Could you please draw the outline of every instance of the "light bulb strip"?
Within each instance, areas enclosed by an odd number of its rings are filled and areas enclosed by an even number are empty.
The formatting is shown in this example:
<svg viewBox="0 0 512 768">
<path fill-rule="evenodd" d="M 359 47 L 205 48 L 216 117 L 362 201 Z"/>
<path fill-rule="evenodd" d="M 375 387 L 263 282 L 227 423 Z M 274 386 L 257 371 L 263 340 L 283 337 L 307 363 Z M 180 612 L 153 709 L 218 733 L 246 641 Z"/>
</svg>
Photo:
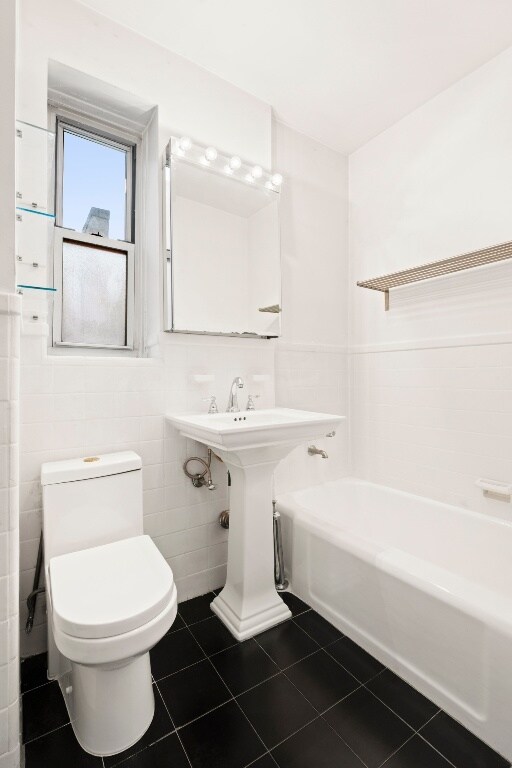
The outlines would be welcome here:
<svg viewBox="0 0 512 768">
<path fill-rule="evenodd" d="M 265 170 L 261 166 L 244 161 L 237 155 L 228 155 L 221 152 L 211 145 L 202 145 L 194 142 L 187 136 L 171 139 L 171 155 L 203 166 L 222 175 L 227 175 L 249 184 L 260 186 L 278 193 L 283 181 L 282 175 L 273 171 Z"/>
</svg>

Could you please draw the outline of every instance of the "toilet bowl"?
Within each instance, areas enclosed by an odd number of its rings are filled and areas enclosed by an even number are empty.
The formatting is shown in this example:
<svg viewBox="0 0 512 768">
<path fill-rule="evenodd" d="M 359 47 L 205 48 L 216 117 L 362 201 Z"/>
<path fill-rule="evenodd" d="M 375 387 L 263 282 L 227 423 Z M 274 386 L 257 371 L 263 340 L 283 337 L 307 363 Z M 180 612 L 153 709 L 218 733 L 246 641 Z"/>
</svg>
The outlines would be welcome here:
<svg viewBox="0 0 512 768">
<path fill-rule="evenodd" d="M 154 702 L 149 651 L 171 627 L 177 613 L 177 594 L 171 569 L 149 536 L 142 534 L 142 501 L 140 458 L 131 452 L 95 457 L 96 462 L 59 462 L 43 465 L 43 520 L 45 543 L 45 565 L 48 612 L 49 676 L 59 681 L 77 740 L 85 751 L 98 756 L 112 755 L 127 749 L 139 740 L 151 723 L 154 713 Z M 82 464 L 98 464 L 94 469 Z"/>
</svg>

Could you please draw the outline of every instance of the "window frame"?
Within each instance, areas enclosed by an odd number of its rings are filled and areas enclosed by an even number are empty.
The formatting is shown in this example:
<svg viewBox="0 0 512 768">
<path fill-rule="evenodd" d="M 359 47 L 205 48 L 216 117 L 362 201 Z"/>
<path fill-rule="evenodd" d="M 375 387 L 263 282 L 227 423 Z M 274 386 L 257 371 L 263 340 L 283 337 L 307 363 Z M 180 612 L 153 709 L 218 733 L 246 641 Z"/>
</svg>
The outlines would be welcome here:
<svg viewBox="0 0 512 768">
<path fill-rule="evenodd" d="M 77 121 L 60 114 L 60 110 L 55 115 L 56 127 L 55 178 L 54 186 L 55 198 L 55 216 L 53 260 L 54 285 L 57 289 L 54 301 L 52 332 L 52 347 L 63 348 L 134 351 L 135 311 L 135 285 L 136 213 L 135 209 L 136 193 L 135 183 L 136 175 L 136 157 L 137 143 L 123 136 L 121 129 L 118 136 L 108 130 L 104 130 L 96 124 Z M 101 248 L 126 251 L 127 255 L 126 314 L 126 345 L 97 344 L 65 341 L 62 337 L 63 281 L 63 240 L 74 241 Z M 66 131 L 85 138 L 126 152 L 125 239 L 112 239 L 77 231 L 63 226 L 62 217 L 63 199 L 64 151 L 64 135 Z"/>
</svg>

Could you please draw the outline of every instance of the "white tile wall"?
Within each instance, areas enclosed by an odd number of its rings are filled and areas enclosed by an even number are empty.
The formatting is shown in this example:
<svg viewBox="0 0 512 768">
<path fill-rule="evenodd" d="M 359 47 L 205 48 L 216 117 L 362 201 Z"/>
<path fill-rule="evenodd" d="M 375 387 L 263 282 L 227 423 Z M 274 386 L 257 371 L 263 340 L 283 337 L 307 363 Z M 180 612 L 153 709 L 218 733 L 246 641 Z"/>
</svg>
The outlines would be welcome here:
<svg viewBox="0 0 512 768">
<path fill-rule="evenodd" d="M 510 519 L 510 505 L 487 499 L 475 485 L 475 480 L 480 476 L 509 481 L 512 477 L 512 344 L 495 344 L 355 354 L 352 360 L 352 405 L 354 474 L 373 481 L 449 503 Z"/>
<path fill-rule="evenodd" d="M 351 473 L 350 440 L 349 385 L 349 356 L 346 349 L 339 347 L 328 347 L 294 344 L 280 344 L 276 350 L 276 404 L 280 406 L 345 415 L 347 419 L 338 427 L 335 438 L 326 438 L 316 441 L 316 446 L 327 451 L 329 458 L 325 460 L 318 456 L 308 456 L 307 445 L 297 447 L 281 462 L 276 472 L 276 493 L 281 493 L 306 487 L 345 476 Z"/>
<path fill-rule="evenodd" d="M 69 357 L 48 355 L 43 336 L 23 336 L 21 358 L 20 522 L 21 626 L 23 630 L 27 615 L 25 600 L 32 587 L 41 521 L 40 465 L 44 461 L 128 449 L 137 451 L 143 459 L 144 510 L 145 531 L 151 536 L 172 567 L 180 601 L 224 584 L 227 558 L 227 533 L 217 522 L 219 513 L 227 507 L 227 474 L 221 462 L 214 461 L 213 476 L 218 490 L 195 489 L 182 472 L 183 461 L 190 455 L 205 456 L 205 447 L 180 437 L 165 421 L 164 412 L 207 409 L 202 399 L 212 392 L 218 396 L 220 408 L 227 401 L 229 385 L 236 375 L 242 375 L 246 384 L 241 399 L 241 406 L 249 392 L 262 395 L 257 406 L 271 406 L 274 402 L 274 344 L 264 340 L 220 339 L 162 334 L 160 359 Z M 38 604 L 32 635 L 22 634 L 22 656 L 42 651 L 46 644 L 45 605 L 43 597 Z M 199 373 L 213 374 L 214 382 L 196 385 L 192 376 Z M 265 375 L 266 381 L 253 381 L 257 375 Z"/>
<path fill-rule="evenodd" d="M 19 368 L 20 301 L 17 295 L 0 294 L 0 336 L 2 340 L 0 354 L 0 591 L 0 768 L 14 768 L 19 765 L 20 756 L 19 741 L 19 647 L 18 586 L 19 556 L 19 518 L 18 487 L 19 477 L 18 448 L 19 430 L 18 426 Z"/>
</svg>

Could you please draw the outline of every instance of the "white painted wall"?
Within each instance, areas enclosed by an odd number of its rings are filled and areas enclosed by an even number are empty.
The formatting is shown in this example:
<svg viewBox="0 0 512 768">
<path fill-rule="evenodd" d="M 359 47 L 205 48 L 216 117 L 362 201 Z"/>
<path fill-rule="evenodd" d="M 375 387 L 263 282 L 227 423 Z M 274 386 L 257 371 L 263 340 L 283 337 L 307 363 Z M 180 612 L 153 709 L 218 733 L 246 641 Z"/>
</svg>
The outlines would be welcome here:
<svg viewBox="0 0 512 768">
<path fill-rule="evenodd" d="M 167 135 L 188 135 L 268 167 L 270 156 L 270 106 L 164 48 L 71 0 L 49 0 L 43 5 L 36 0 L 21 0 L 21 60 L 19 109 L 24 119 L 40 125 L 46 123 L 46 97 L 48 60 L 52 59 L 112 84 L 139 97 L 147 103 L 158 105 L 160 125 Z"/>
<path fill-rule="evenodd" d="M 512 239 L 511 207 L 512 49 L 508 50 L 371 141 L 350 157 L 350 264 L 351 338 L 354 348 L 352 381 L 354 473 L 375 481 L 493 514 L 510 515 L 508 506 L 485 499 L 473 483 L 479 475 L 508 481 L 512 476 L 512 343 L 512 317 L 510 311 L 512 262 L 391 292 L 391 310 L 385 314 L 382 295 L 355 287 L 356 281 Z"/>
</svg>

